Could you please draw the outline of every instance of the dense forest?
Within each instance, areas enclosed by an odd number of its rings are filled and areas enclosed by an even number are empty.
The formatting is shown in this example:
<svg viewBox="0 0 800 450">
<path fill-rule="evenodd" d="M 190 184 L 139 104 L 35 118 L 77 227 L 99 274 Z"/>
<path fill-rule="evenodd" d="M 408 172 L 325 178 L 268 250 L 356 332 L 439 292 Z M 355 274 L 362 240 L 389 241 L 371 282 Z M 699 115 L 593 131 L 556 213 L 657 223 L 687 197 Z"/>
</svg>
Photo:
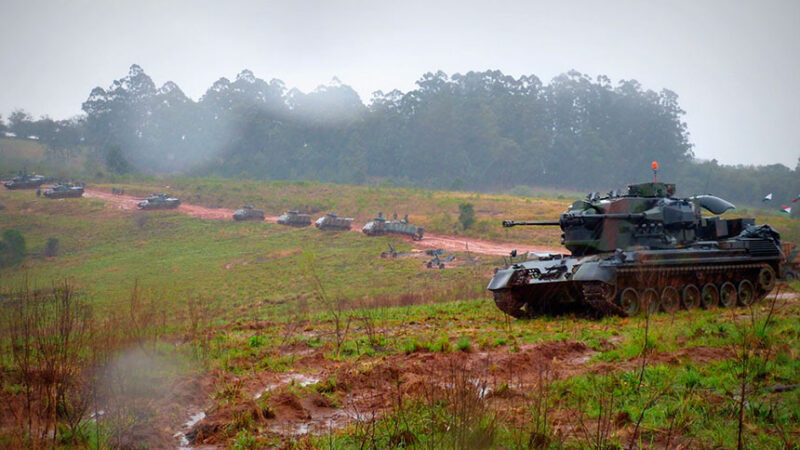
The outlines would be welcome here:
<svg viewBox="0 0 800 450">
<path fill-rule="evenodd" d="M 281 80 L 264 81 L 245 69 L 232 81 L 220 77 L 197 102 L 191 99 L 172 81 L 158 88 L 140 66 L 133 65 L 128 74 L 105 88 L 94 88 L 82 106 L 84 114 L 69 120 L 34 119 L 20 109 L 0 123 L 0 128 L 23 138 L 34 136 L 47 146 L 51 158 L 69 158 L 72 152 L 87 150 L 111 172 L 176 173 L 264 179 L 305 179 L 357 184 L 380 181 L 425 187 L 478 190 L 506 190 L 520 185 L 575 190 L 605 190 L 648 179 L 651 160 L 661 161 L 661 179 L 678 182 L 680 194 L 711 192 L 745 204 L 756 204 L 765 193 L 774 191 L 775 201 L 787 203 L 800 192 L 800 162 L 793 170 L 779 164 L 759 167 L 727 166 L 696 159 L 676 93 L 647 90 L 634 80 L 613 81 L 603 76 L 593 78 L 574 71 L 555 77 L 548 85 L 532 75 L 515 78 L 496 71 L 448 75 L 441 72 L 423 74 L 412 91 L 375 92 L 367 106 L 352 88 L 336 80 L 309 93 L 287 88 Z"/>
</svg>

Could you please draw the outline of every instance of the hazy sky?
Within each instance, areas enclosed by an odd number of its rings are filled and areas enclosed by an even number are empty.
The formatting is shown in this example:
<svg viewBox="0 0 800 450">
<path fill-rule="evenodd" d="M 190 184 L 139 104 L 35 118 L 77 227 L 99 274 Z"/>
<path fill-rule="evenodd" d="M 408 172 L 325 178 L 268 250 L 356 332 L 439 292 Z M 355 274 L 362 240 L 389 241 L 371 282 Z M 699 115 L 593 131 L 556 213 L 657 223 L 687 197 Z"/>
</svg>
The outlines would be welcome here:
<svg viewBox="0 0 800 450">
<path fill-rule="evenodd" d="M 281 78 L 288 86 L 307 91 L 336 77 L 355 88 L 366 103 L 374 90 L 410 89 L 424 72 L 441 69 L 449 74 L 474 70 L 498 69 L 510 75 L 535 74 L 545 82 L 571 68 L 593 76 L 604 74 L 615 80 L 634 78 L 653 91 L 668 88 L 679 94 L 697 157 L 733 164 L 761 164 L 782 163 L 794 169 L 800 155 L 800 1 L 649 1 L 446 1 L 290 1 L 50 0 L 0 0 L 0 12 L 4 18 L 0 48 L 0 114 L 7 118 L 12 109 L 23 108 L 33 114 L 64 118 L 77 114 L 91 89 L 124 76 L 132 63 L 140 64 L 159 86 L 171 79 L 196 101 L 219 76 L 233 77 L 246 67 L 263 79 Z"/>
</svg>

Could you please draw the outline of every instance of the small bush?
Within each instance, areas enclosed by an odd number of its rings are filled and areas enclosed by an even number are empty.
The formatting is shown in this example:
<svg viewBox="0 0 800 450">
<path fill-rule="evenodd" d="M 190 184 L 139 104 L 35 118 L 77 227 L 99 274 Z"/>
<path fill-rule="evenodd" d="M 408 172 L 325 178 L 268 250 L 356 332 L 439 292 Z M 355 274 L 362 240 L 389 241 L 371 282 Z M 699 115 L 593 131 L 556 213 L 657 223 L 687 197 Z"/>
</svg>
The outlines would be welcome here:
<svg viewBox="0 0 800 450">
<path fill-rule="evenodd" d="M 445 353 L 451 351 L 451 345 L 449 336 L 445 335 L 442 335 L 433 343 L 428 346 L 428 349 L 433 352 L 440 352 Z"/>
<path fill-rule="evenodd" d="M 44 253 L 46 257 L 53 257 L 57 256 L 59 248 L 59 239 L 51 237 L 47 241 L 45 247 Z"/>
<path fill-rule="evenodd" d="M 470 340 L 466 336 L 462 336 L 458 341 L 456 345 L 456 346 L 459 351 L 466 352 L 470 352 L 471 350 L 471 345 Z"/>
<path fill-rule="evenodd" d="M 474 208 L 473 204 L 469 203 L 463 203 L 459 205 L 459 217 L 458 219 L 464 230 L 468 229 L 474 224 L 475 220 L 475 215 Z"/>
<path fill-rule="evenodd" d="M 264 337 L 261 335 L 255 335 L 249 338 L 249 346 L 252 347 L 259 347 L 263 345 L 264 343 Z"/>
<path fill-rule="evenodd" d="M 402 350 L 404 354 L 409 354 L 426 349 L 425 346 L 421 344 L 418 340 L 414 339 L 406 341 L 403 345 Z"/>
<path fill-rule="evenodd" d="M 241 429 L 237 434 L 234 441 L 233 446 L 234 449 L 239 450 L 253 449 L 257 448 L 256 444 L 256 440 L 255 436 L 251 435 L 247 430 Z"/>
<path fill-rule="evenodd" d="M 21 263 L 27 254 L 26 243 L 24 238 L 20 232 L 14 229 L 8 229 L 3 232 L 2 239 L 0 242 L 0 267 L 8 267 Z"/>
</svg>

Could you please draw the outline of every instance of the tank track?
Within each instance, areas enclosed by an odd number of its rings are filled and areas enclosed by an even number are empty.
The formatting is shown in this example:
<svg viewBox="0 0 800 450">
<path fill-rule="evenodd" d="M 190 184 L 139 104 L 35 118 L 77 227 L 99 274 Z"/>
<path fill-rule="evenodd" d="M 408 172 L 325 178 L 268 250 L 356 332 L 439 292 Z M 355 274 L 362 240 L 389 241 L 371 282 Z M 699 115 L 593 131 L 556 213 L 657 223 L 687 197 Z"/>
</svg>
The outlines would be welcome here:
<svg viewBox="0 0 800 450">
<path fill-rule="evenodd" d="M 524 308 L 526 306 L 526 302 L 519 300 L 515 294 L 507 290 L 494 292 L 494 298 L 496 306 L 504 313 L 515 318 L 526 318 L 531 317 Z"/>
<path fill-rule="evenodd" d="M 648 310 L 652 313 L 658 311 L 673 312 L 680 308 L 727 306 L 747 306 L 764 299 L 774 287 L 776 275 L 773 267 L 766 263 L 710 265 L 694 265 L 675 267 L 641 266 L 630 268 L 620 268 L 617 272 L 617 285 L 612 285 L 597 281 L 580 283 L 581 299 L 575 306 L 567 309 L 554 304 L 536 304 L 525 299 L 520 291 L 512 290 L 495 291 L 494 297 L 497 307 L 506 314 L 516 318 L 531 318 L 543 314 L 569 311 L 595 318 L 610 316 L 623 316 L 635 315 Z M 694 304 L 687 304 L 686 290 L 689 285 L 694 285 L 698 296 L 708 286 L 711 291 L 716 293 L 716 300 L 709 305 L 702 303 L 698 297 L 694 297 Z M 639 308 L 631 314 L 622 303 L 623 291 L 634 289 Z M 656 300 L 656 304 L 644 304 L 641 299 L 646 293 Z M 727 289 L 727 305 L 722 300 L 721 289 Z M 668 305 L 663 302 L 669 292 L 672 296 Z M 742 294 L 747 292 L 749 282 L 750 298 L 742 298 Z M 730 285 L 735 290 L 731 297 Z"/>
<path fill-rule="evenodd" d="M 609 285 L 599 282 L 588 282 L 583 284 L 583 300 L 588 308 L 587 314 L 597 318 L 601 318 L 607 316 L 627 316 L 623 309 L 614 301 L 616 294 L 616 289 L 609 289 Z"/>
</svg>

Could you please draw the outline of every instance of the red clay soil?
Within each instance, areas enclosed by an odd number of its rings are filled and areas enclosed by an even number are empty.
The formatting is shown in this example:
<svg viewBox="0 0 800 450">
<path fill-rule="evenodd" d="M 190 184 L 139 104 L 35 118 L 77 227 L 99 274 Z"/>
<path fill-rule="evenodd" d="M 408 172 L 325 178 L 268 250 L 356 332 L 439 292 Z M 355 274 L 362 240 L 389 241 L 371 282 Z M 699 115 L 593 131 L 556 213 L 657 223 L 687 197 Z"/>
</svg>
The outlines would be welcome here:
<svg viewBox="0 0 800 450">
<path fill-rule="evenodd" d="M 525 244 L 500 243 L 465 237 L 458 237 L 427 233 L 421 241 L 411 241 L 415 247 L 433 249 L 441 248 L 452 252 L 456 251 L 461 252 L 468 250 L 473 253 L 500 256 L 508 255 L 510 251 L 516 249 L 520 254 L 531 251 L 538 252 L 549 252 L 558 253 L 560 250 Z M 205 219 L 226 220 L 232 220 L 233 210 L 222 208 L 210 208 L 191 204 L 181 203 L 176 211 L 192 216 Z M 122 210 L 137 210 L 136 204 L 144 199 L 126 195 L 117 195 L 94 189 L 86 189 L 83 195 L 89 198 L 96 198 L 115 205 Z M 277 216 L 267 216 L 264 222 L 277 223 Z M 361 226 L 354 224 L 350 231 L 361 232 Z"/>
<path fill-rule="evenodd" d="M 286 373 L 256 372 L 242 381 L 242 401 L 216 409 L 198 425 L 196 444 L 224 444 L 226 439 L 219 432 L 236 415 L 248 414 L 261 429 L 275 435 L 288 437 L 311 433 L 324 433 L 357 421 L 369 421 L 391 411 L 400 399 L 429 399 L 460 387 L 471 395 L 485 400 L 490 407 L 498 411 L 514 411 L 527 400 L 524 394 L 533 392 L 542 383 L 592 373 L 634 370 L 642 364 L 639 358 L 616 363 L 588 363 L 595 351 L 580 342 L 565 340 L 522 345 L 515 349 L 501 347 L 487 351 L 442 353 L 425 351 L 352 361 L 336 362 L 324 357 L 324 349 L 316 349 L 309 354 L 308 348 L 286 349 L 289 354 L 297 354 L 298 358 L 293 365 L 298 372 Z M 647 364 L 678 364 L 690 360 L 699 364 L 731 357 L 730 350 L 708 347 L 696 347 L 672 353 L 655 354 Z M 297 387 L 313 385 L 319 379 L 322 390 L 337 398 L 338 405 L 334 405 L 328 397 Z M 259 401 L 268 405 L 267 409 L 256 407 Z"/>
<path fill-rule="evenodd" d="M 467 251 L 480 254 L 500 256 L 507 256 L 513 250 L 517 250 L 520 255 L 529 252 L 561 253 L 561 250 L 527 244 L 500 243 L 465 237 L 459 237 L 425 233 L 424 238 L 420 241 L 412 241 L 414 247 L 434 249 L 441 248 L 451 252 L 463 252 Z"/>
</svg>

